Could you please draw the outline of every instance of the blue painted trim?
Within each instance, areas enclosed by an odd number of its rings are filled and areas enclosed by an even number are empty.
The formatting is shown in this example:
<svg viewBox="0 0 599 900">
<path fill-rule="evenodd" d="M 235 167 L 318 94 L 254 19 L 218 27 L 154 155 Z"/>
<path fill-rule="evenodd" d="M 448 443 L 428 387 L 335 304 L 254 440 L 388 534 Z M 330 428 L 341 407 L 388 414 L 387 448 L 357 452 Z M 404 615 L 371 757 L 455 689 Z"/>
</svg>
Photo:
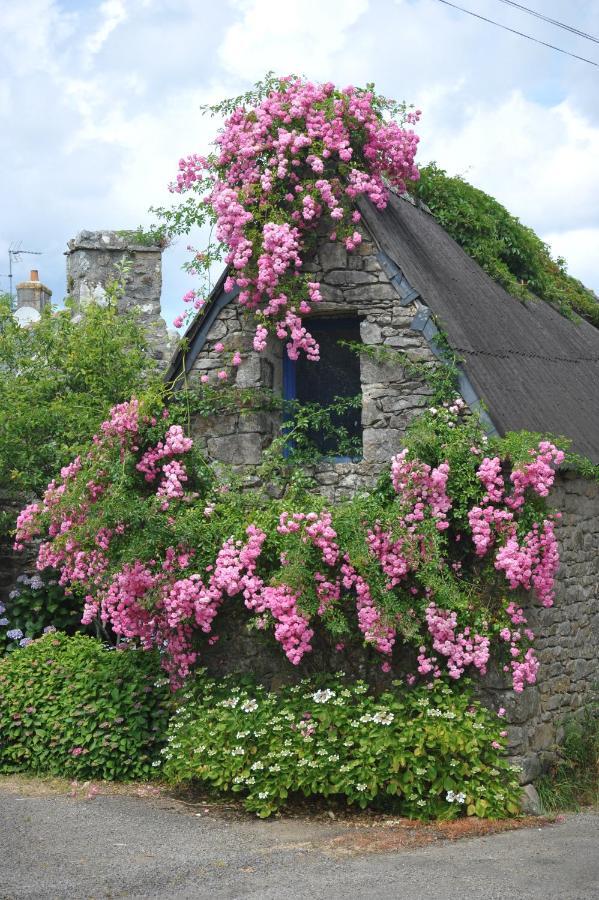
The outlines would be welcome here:
<svg viewBox="0 0 599 900">
<path fill-rule="evenodd" d="M 387 275 L 400 296 L 400 306 L 408 306 L 419 298 L 419 292 L 413 288 L 407 278 L 401 270 L 382 249 L 377 254 L 377 259 L 383 270 Z"/>
<path fill-rule="evenodd" d="M 295 400 L 297 395 L 296 380 L 296 361 L 289 358 L 284 349 L 282 363 L 282 392 L 284 401 L 288 401 Z M 293 447 L 293 441 L 286 441 L 283 448 L 283 454 L 284 458 L 288 458 Z M 284 421 L 290 418 L 286 412 L 284 416 Z M 285 433 L 285 424 L 283 424 L 283 433 Z"/>
</svg>

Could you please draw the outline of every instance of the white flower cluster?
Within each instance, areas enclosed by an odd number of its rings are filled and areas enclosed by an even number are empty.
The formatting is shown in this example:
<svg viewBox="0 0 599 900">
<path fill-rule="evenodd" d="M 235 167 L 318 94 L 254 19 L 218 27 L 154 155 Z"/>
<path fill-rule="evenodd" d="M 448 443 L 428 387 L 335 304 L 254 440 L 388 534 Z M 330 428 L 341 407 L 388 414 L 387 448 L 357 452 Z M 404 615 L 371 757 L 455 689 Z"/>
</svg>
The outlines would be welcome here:
<svg viewBox="0 0 599 900">
<path fill-rule="evenodd" d="M 389 725 L 393 722 L 394 718 L 394 713 L 388 712 L 379 712 L 375 713 L 372 717 L 372 721 L 376 723 L 376 724 Z"/>
<path fill-rule="evenodd" d="M 466 800 L 466 795 L 462 792 L 456 793 L 450 790 L 446 794 L 446 798 L 447 802 L 452 803 L 463 804 Z"/>
<path fill-rule="evenodd" d="M 315 691 L 311 696 L 314 702 L 323 704 L 328 702 L 328 701 L 336 696 L 335 692 L 329 689 Z"/>
</svg>

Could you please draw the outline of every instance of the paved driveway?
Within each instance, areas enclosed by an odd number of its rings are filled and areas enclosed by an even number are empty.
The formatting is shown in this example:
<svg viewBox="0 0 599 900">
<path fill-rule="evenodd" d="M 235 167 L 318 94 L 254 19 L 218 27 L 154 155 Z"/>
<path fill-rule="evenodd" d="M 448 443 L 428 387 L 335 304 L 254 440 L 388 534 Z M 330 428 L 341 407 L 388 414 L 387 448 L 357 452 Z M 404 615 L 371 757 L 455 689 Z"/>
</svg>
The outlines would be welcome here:
<svg viewBox="0 0 599 900">
<path fill-rule="evenodd" d="M 90 800 L 65 796 L 24 796 L 0 786 L 0 898 L 156 898 L 174 900 L 197 898 L 257 898 L 271 900 L 348 900 L 353 897 L 380 900 L 507 900 L 597 900 L 599 896 L 599 813 L 569 815 L 564 823 L 457 841 L 442 841 L 417 849 L 368 853 L 368 830 L 345 822 L 300 819 L 260 820 L 202 812 L 159 798 L 102 795 Z M 388 839 L 378 846 L 393 847 L 393 824 L 384 831 Z"/>
</svg>

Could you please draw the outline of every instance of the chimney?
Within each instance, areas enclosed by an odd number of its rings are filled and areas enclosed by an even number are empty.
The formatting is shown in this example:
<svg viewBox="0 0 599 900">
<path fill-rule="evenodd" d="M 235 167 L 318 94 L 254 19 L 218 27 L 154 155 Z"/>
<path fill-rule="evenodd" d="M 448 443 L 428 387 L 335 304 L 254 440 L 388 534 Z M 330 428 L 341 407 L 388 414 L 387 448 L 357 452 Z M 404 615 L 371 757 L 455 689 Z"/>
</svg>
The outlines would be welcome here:
<svg viewBox="0 0 599 900">
<path fill-rule="evenodd" d="M 39 275 L 37 270 L 30 271 L 30 279 L 17 284 L 16 289 L 17 298 L 16 301 L 15 312 L 22 309 L 25 311 L 19 318 L 23 318 L 28 311 L 34 311 L 30 314 L 32 320 L 38 318 L 44 308 L 51 305 L 51 299 L 52 291 L 39 280 Z"/>
<path fill-rule="evenodd" d="M 120 313 L 132 310 L 137 312 L 140 324 L 146 329 L 150 352 L 160 365 L 166 366 L 174 350 L 174 344 L 161 313 L 162 261 L 162 250 L 160 246 L 140 243 L 134 232 L 120 231 L 89 231 L 85 230 L 67 243 L 67 292 L 73 302 L 73 309 L 76 315 L 88 304 L 92 302 L 102 305 L 107 302 L 106 285 L 117 278 L 119 264 L 126 263 L 127 271 L 124 281 L 124 291 L 118 300 L 118 309 Z"/>
</svg>

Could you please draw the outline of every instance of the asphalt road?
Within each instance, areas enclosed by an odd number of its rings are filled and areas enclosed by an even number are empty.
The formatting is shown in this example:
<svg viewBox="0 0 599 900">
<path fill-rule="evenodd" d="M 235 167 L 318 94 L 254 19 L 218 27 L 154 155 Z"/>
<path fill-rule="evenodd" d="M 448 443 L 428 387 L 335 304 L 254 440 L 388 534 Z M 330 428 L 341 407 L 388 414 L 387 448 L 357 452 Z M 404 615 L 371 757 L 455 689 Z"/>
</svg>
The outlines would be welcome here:
<svg viewBox="0 0 599 900">
<path fill-rule="evenodd" d="M 446 840 L 420 849 L 378 853 L 356 852 L 338 844 L 339 835 L 348 834 L 348 825 L 303 819 L 264 821 L 196 813 L 166 802 L 126 796 L 100 796 L 88 801 L 64 796 L 29 796 L 0 792 L 0 899 L 21 898 L 159 898 L 163 900 L 190 900 L 194 898 L 258 898 L 266 900 L 347 900 L 354 897 L 377 900 L 445 900 L 597 900 L 599 896 L 599 813 L 571 815 L 561 824 L 451 842 Z"/>
</svg>

